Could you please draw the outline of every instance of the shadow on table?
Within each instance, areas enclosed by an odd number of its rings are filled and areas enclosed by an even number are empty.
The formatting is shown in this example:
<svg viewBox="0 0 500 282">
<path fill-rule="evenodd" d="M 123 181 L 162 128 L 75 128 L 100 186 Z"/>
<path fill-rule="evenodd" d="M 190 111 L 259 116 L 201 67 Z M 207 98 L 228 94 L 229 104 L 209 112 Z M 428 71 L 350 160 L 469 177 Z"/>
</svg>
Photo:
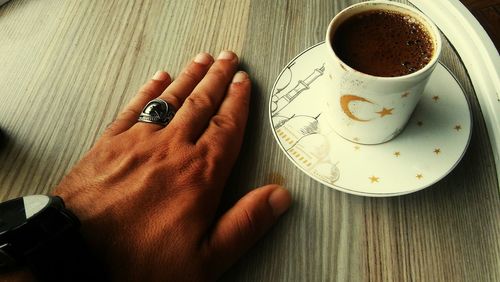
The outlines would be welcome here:
<svg viewBox="0 0 500 282">
<path fill-rule="evenodd" d="M 5 148 L 9 140 L 9 138 L 8 136 L 2 128 L 0 128 L 0 150 L 3 150 L 4 146 Z"/>
</svg>

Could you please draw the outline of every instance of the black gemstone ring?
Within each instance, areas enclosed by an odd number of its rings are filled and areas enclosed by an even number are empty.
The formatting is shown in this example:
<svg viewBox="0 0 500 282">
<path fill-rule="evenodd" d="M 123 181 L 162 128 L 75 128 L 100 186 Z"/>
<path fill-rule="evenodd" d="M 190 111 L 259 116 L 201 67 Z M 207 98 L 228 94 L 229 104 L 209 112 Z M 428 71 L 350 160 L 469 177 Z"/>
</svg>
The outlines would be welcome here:
<svg viewBox="0 0 500 282">
<path fill-rule="evenodd" d="M 142 122 L 159 124 L 165 126 L 171 121 L 175 114 L 172 106 L 165 101 L 161 99 L 157 98 L 158 99 L 151 100 L 143 109 L 138 119 L 138 121 Z"/>
</svg>

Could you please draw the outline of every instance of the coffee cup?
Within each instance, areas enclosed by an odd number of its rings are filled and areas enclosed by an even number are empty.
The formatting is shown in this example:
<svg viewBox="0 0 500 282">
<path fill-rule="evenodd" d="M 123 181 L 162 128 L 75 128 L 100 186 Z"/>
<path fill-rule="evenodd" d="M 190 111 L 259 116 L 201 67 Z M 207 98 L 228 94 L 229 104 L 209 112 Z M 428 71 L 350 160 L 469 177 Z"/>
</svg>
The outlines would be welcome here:
<svg viewBox="0 0 500 282">
<path fill-rule="evenodd" d="M 334 130 L 341 136 L 353 142 L 364 144 L 377 144 L 389 141 L 398 135 L 404 128 L 421 97 L 426 84 L 438 62 L 442 44 L 439 30 L 425 15 L 410 6 L 390 1 L 369 1 L 353 5 L 338 13 L 329 24 L 326 35 L 326 65 L 332 79 L 332 86 L 324 98 L 330 115 L 329 120 Z"/>
</svg>

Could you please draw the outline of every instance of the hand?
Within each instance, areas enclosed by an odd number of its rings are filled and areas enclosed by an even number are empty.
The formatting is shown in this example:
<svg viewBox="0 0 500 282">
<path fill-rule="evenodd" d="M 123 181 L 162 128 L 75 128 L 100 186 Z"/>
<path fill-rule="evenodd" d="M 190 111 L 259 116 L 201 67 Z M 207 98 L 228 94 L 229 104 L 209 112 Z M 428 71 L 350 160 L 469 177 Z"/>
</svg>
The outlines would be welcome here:
<svg viewBox="0 0 500 282">
<path fill-rule="evenodd" d="M 84 237 L 95 254 L 100 257 L 113 280 L 170 281 L 198 281 L 215 280 L 248 249 L 251 245 L 269 229 L 291 203 L 290 193 L 276 185 L 268 185 L 251 191 L 220 217 L 216 219 L 216 213 L 223 188 L 239 152 L 247 119 L 251 85 L 248 75 L 243 72 L 237 72 L 238 58 L 233 52 L 222 52 L 216 60 L 204 53 L 198 55 L 172 83 L 168 73 L 159 72 L 142 88 L 86 155 L 61 182 L 54 193 L 64 199 L 66 206 L 80 218 Z M 137 122 L 138 115 L 147 102 L 158 97 L 166 101 L 178 109 L 174 119 L 165 127 L 148 123 Z"/>
</svg>

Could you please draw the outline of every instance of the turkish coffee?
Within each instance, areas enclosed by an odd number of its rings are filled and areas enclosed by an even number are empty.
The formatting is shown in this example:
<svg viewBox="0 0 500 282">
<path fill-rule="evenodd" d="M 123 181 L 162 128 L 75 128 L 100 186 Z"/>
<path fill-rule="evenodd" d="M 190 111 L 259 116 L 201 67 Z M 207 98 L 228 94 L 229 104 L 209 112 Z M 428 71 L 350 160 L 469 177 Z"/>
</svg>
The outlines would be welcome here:
<svg viewBox="0 0 500 282">
<path fill-rule="evenodd" d="M 410 74 L 424 68 L 430 61 L 433 56 L 434 44 L 430 34 L 424 26 L 413 17 L 396 11 L 382 10 L 371 10 L 356 14 L 341 23 L 333 34 L 331 42 L 335 53 L 339 59 L 352 68 L 363 73 L 375 76 L 388 77 L 395 77 Z"/>
</svg>

